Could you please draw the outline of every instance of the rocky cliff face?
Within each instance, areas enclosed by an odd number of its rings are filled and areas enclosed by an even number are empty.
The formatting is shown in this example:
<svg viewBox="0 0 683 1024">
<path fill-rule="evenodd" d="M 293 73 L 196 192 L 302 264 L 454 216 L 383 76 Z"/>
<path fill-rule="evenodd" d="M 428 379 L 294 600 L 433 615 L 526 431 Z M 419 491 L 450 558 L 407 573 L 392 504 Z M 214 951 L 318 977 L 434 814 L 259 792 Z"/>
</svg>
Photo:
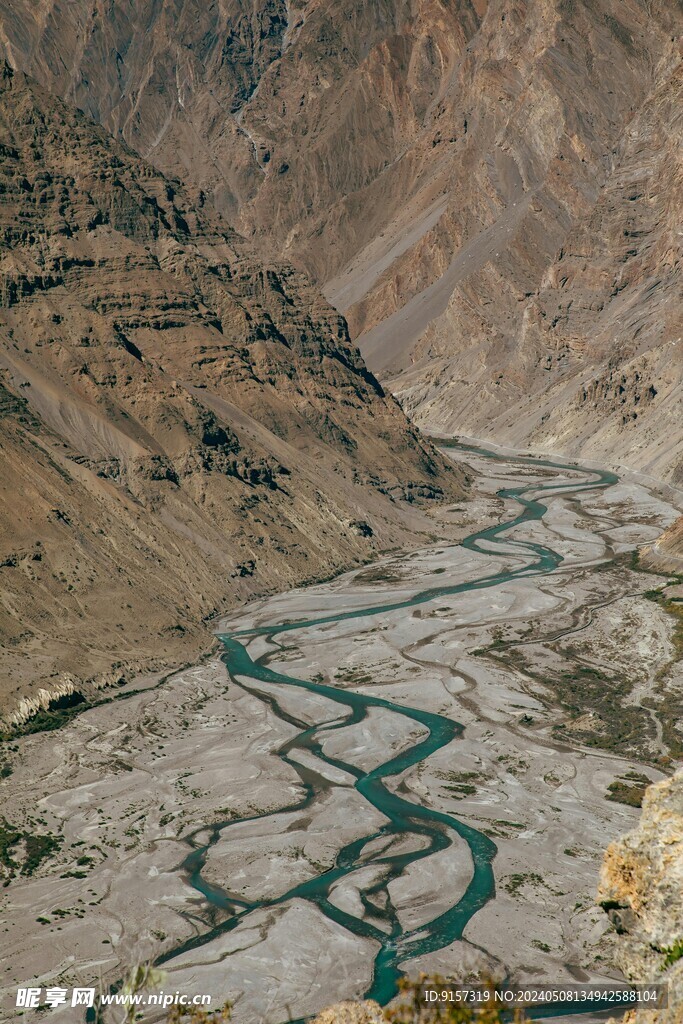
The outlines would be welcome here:
<svg viewBox="0 0 683 1024">
<path fill-rule="evenodd" d="M 413 365 L 397 375 L 393 385 L 422 423 L 485 435 L 627 464 L 679 483 L 683 472 L 683 351 L 680 296 L 681 267 L 676 214 L 683 196 L 683 176 L 680 163 L 681 125 L 681 66 L 665 64 L 649 97 L 634 114 L 608 161 L 609 170 L 595 198 L 584 206 L 584 218 L 566 217 L 571 230 L 556 236 L 559 246 L 540 274 L 510 290 L 492 265 L 482 268 L 480 279 L 488 278 L 491 303 L 476 297 L 469 279 L 451 295 L 444 313 L 428 325 L 412 352 Z M 505 295 L 506 323 L 496 317 L 494 289 Z M 522 249 L 536 236 L 527 228 L 517 238 Z"/>
<path fill-rule="evenodd" d="M 619 937 L 617 944 L 617 963 L 627 977 L 637 982 L 669 983 L 669 1006 L 655 1014 L 644 1009 L 628 1016 L 638 1023 L 655 1020 L 662 1024 L 679 1024 L 683 1017 L 683 771 L 675 776 L 651 787 L 646 792 L 641 820 L 636 830 L 610 846 L 605 857 L 598 897 L 615 924 Z"/>
<path fill-rule="evenodd" d="M 49 0 L 38 9 L 30 0 L 20 0 L 0 16 L 0 41 L 9 60 L 88 113 L 168 172 L 186 171 L 223 210 L 243 212 L 243 224 L 280 245 L 293 229 L 300 241 L 287 247 L 324 273 L 339 267 L 362 239 L 369 240 L 387 212 L 377 211 L 359 193 L 345 214 L 346 197 L 365 189 L 419 132 L 444 71 L 476 29 L 483 4 L 464 1 L 446 8 L 439 3 L 383 0 L 374 3 L 309 0 L 228 0 L 219 4 L 203 4 L 195 0 L 169 0 L 140 4 L 73 2 L 67 7 Z M 323 231 L 324 244 L 306 244 Z M 400 196 L 388 199 L 396 207 Z"/>
<path fill-rule="evenodd" d="M 18 0 L 0 16 L 0 43 L 11 61 L 35 74 L 51 89 L 73 101 L 168 172 L 188 174 L 263 252 L 281 252 L 310 271 L 349 321 L 369 361 L 426 427 L 610 458 L 678 479 L 682 455 L 680 261 L 676 234 L 681 197 L 680 59 L 675 41 L 683 12 L 680 0 L 464 0 L 446 5 L 435 0 L 228 1 L 212 6 L 181 0 L 136 5 Z"/>
<path fill-rule="evenodd" d="M 0 602 L 0 671 L 7 715 L 40 684 L 46 692 L 38 701 L 67 700 L 91 684 L 116 681 L 131 671 L 191 658 L 209 642 L 204 622 L 218 607 L 365 560 L 378 549 L 409 541 L 425 523 L 416 510 L 422 501 L 462 493 L 462 479 L 419 435 L 365 367 L 342 319 L 296 271 L 286 264 L 260 261 L 224 223 L 206 210 L 201 194 L 164 177 L 83 116 L 7 65 L 0 68 Z"/>
</svg>

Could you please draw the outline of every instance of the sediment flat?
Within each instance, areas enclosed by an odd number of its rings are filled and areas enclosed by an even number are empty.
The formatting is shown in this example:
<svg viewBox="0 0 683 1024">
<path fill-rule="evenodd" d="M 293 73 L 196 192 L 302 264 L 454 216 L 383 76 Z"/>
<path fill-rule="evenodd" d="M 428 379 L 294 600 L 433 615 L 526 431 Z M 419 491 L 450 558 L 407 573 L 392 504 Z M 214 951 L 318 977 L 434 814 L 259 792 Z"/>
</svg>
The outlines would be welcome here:
<svg viewBox="0 0 683 1024">
<path fill-rule="evenodd" d="M 468 843 L 455 836 L 441 851 L 411 862 L 382 888 L 382 857 L 424 849 L 424 840 L 411 833 L 373 839 L 358 866 L 336 881 L 328 899 L 343 917 L 337 921 L 304 895 L 279 899 L 332 867 L 342 847 L 380 831 L 386 819 L 355 787 L 357 778 L 421 741 L 427 730 L 388 709 L 374 708 L 361 720 L 340 727 L 340 706 L 321 694 L 233 674 L 217 659 L 178 674 L 162 685 L 83 713 L 59 732 L 24 737 L 15 744 L 12 775 L 0 782 L 5 819 L 27 833 L 57 836 L 57 849 L 29 876 L 17 874 L 2 892 L 4 942 L 3 1005 L 12 1005 L 18 983 L 115 983 L 131 964 L 164 955 L 168 991 L 210 992 L 216 1004 L 230 999 L 238 1024 L 262 1019 L 273 1024 L 312 1013 L 338 999 L 364 995 L 371 983 L 377 941 L 340 924 L 345 914 L 382 932 L 387 898 L 403 931 L 420 930 L 459 901 L 473 875 Z M 672 662 L 672 627 L 663 608 L 641 596 L 658 578 L 635 571 L 622 555 L 655 538 L 679 513 L 677 508 L 633 481 L 601 489 L 547 491 L 543 519 L 522 523 L 475 551 L 446 542 L 384 560 L 326 583 L 254 602 L 220 625 L 230 635 L 288 621 L 321 620 L 276 635 L 244 635 L 246 651 L 274 672 L 443 716 L 464 726 L 461 734 L 384 785 L 412 802 L 455 817 L 495 842 L 495 895 L 468 921 L 461 939 L 402 964 L 407 973 L 432 970 L 458 977 L 478 968 L 505 969 L 523 980 L 598 980 L 611 977 L 609 922 L 594 902 L 598 869 L 606 843 L 632 826 L 639 811 L 609 799 L 609 786 L 630 772 L 656 780 L 666 769 L 665 709 L 656 699 L 679 670 Z M 586 484 L 587 473 L 484 458 L 470 452 L 466 456 L 480 474 L 479 493 L 467 513 L 484 523 L 515 517 L 515 499 L 495 497 L 502 487 Z M 642 726 L 638 740 L 616 740 L 601 705 L 571 714 L 569 665 L 596 672 L 617 663 L 631 688 L 622 696 Z M 529 541 L 563 556 L 556 568 L 544 575 L 518 575 L 487 588 L 444 594 L 443 590 L 530 564 Z M 289 747 L 302 727 L 328 723 L 314 734 L 321 750 Z M 441 592 L 423 603 L 386 610 L 431 587 Z M 202 851 L 200 865 L 185 862 L 192 851 Z M 340 613 L 364 610 L 362 615 L 339 620 Z M 54 1018 L 68 1020 L 70 1011 L 53 1010 Z"/>
</svg>

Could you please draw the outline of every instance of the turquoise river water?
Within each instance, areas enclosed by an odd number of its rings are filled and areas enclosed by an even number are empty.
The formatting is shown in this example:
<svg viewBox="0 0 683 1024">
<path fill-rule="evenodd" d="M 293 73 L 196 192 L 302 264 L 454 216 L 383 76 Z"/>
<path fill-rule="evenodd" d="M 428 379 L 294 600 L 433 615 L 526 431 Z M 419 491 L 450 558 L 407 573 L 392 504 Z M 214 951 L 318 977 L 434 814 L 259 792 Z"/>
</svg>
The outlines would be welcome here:
<svg viewBox="0 0 683 1024">
<path fill-rule="evenodd" d="M 306 809 L 332 782 L 300 764 L 291 754 L 306 749 L 322 762 L 337 767 L 354 778 L 357 791 L 386 819 L 381 828 L 341 848 L 331 868 L 271 899 L 246 901 L 237 894 L 210 884 L 201 876 L 209 848 L 238 823 L 269 815 L 227 820 L 212 826 L 196 831 L 185 839 L 193 849 L 181 867 L 191 885 L 227 917 L 219 925 L 162 956 L 165 963 L 239 926 L 255 910 L 283 905 L 294 899 L 310 901 L 325 916 L 357 936 L 373 939 L 377 945 L 371 982 L 364 995 L 385 1005 L 396 993 L 398 980 L 412 959 L 443 948 L 462 937 L 467 923 L 495 894 L 493 863 L 497 850 L 491 838 L 452 815 L 412 802 L 386 784 L 460 736 L 463 727 L 451 718 L 377 697 L 285 675 L 267 667 L 268 656 L 253 660 L 244 644 L 257 635 L 275 642 L 280 634 L 321 624 L 398 612 L 439 598 L 496 586 L 515 579 L 552 573 L 563 560 L 559 554 L 542 544 L 515 540 L 515 553 L 527 552 L 527 564 L 484 575 L 467 583 L 425 589 L 404 600 L 324 615 L 320 617 L 221 634 L 223 661 L 233 682 L 269 704 L 275 714 L 300 730 L 272 753 L 295 770 L 300 779 L 300 799 L 272 814 Z M 410 864 L 450 846 L 458 837 L 467 844 L 473 872 L 465 893 L 444 912 L 417 928 L 402 929 L 386 886 Z M 472 534 L 460 543 L 467 549 L 491 556 L 505 543 L 506 534 L 520 524 L 542 519 L 547 509 L 544 496 L 607 487 L 618 481 L 615 474 L 532 458 L 499 456 L 471 446 L 450 445 L 458 450 L 535 469 L 581 472 L 584 478 L 560 483 L 529 482 L 500 490 L 497 495 L 520 510 L 507 521 Z M 324 735 L 362 721 L 376 707 L 408 719 L 419 728 L 419 735 L 409 747 L 368 772 L 323 752 Z M 367 865 L 380 866 L 379 878 L 360 893 L 364 908 L 377 924 L 339 909 L 330 899 L 331 889 L 344 877 Z M 338 715 L 312 726 L 282 709 L 276 695 L 279 688 L 298 688 L 321 696 L 337 705 Z M 365 849 L 376 840 L 410 836 L 420 837 L 417 850 L 392 854 L 385 843 L 375 844 L 386 852 L 372 853 Z"/>
</svg>

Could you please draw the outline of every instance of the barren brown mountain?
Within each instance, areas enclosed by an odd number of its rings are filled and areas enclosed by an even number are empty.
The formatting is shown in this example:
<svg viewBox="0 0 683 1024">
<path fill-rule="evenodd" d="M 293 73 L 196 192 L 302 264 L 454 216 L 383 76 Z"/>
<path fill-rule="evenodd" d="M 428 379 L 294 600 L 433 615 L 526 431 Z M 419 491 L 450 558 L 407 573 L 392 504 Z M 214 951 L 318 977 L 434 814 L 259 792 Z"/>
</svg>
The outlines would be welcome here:
<svg viewBox="0 0 683 1024">
<path fill-rule="evenodd" d="M 260 262 L 227 226 L 202 206 L 202 200 L 151 168 L 80 114 L 5 64 L 0 73 L 0 410 L 3 419 L 0 440 L 0 673 L 9 712 L 38 686 L 68 699 L 71 690 L 189 659 L 209 643 L 204 620 L 222 606 L 365 560 L 376 550 L 414 540 L 427 521 L 416 509 L 421 500 L 462 493 L 462 476 L 420 437 L 366 369 L 341 317 L 289 265 Z"/>
<path fill-rule="evenodd" d="M 282 253 L 309 270 L 348 319 L 365 355 L 424 426 L 628 463 L 659 476 L 680 479 L 683 432 L 679 225 L 681 202 L 680 0 L 376 0 L 311 0 L 293 5 L 282 0 L 234 0 L 206 5 L 189 0 L 136 5 L 17 0 L 0 17 L 0 35 L 7 57 L 106 125 L 164 170 L 191 177 L 263 252 Z"/>
</svg>

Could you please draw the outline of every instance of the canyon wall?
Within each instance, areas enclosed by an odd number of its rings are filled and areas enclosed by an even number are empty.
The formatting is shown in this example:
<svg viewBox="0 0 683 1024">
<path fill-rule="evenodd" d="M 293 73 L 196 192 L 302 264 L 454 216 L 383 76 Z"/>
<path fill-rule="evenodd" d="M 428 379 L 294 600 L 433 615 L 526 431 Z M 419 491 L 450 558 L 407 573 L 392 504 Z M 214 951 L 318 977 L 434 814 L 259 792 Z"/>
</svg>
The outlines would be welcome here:
<svg viewBox="0 0 683 1024">
<path fill-rule="evenodd" d="M 683 408 L 678 211 L 682 203 L 680 54 L 681 0 L 377 0 L 308 0 L 231 0 L 207 6 L 191 0 L 138 4 L 18 0 L 0 16 L 0 43 L 10 61 L 89 113 L 168 173 L 189 178 L 263 254 L 283 255 L 307 271 L 346 316 L 367 360 L 420 423 L 433 432 L 463 433 L 626 464 L 675 482 L 681 478 Z"/>
<path fill-rule="evenodd" d="M 463 474 L 422 439 L 364 365 L 341 316 L 288 263 L 261 260 L 203 201 L 200 191 L 165 177 L 83 115 L 5 64 L 0 67 L 0 607 L 0 678 L 6 717 L 22 698 L 35 699 L 39 686 L 59 702 L 86 688 L 194 658 L 211 643 L 207 621 L 222 607 L 363 562 L 382 549 L 417 542 L 429 525 L 419 506 L 463 494 Z"/>
</svg>

